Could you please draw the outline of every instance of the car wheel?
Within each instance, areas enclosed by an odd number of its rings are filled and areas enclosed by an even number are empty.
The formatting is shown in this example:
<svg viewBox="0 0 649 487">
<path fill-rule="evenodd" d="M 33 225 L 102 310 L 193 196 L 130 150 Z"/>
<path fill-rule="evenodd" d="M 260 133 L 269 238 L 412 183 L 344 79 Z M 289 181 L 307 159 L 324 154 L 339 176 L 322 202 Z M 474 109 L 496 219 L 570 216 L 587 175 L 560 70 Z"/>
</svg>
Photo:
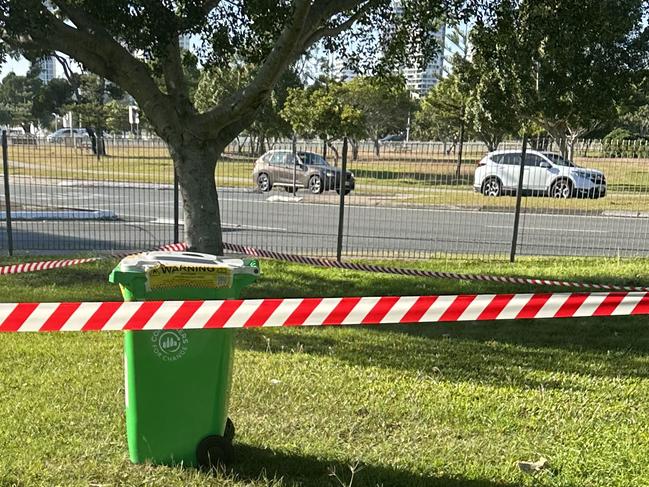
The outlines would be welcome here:
<svg viewBox="0 0 649 487">
<path fill-rule="evenodd" d="M 258 188 L 263 192 L 267 192 L 271 190 L 272 188 L 272 184 L 268 175 L 268 174 L 264 173 L 260 173 L 258 176 L 257 180 Z"/>
<path fill-rule="evenodd" d="M 351 192 L 351 189 L 347 188 L 344 190 L 344 194 L 347 195 Z M 341 189 L 339 188 L 335 190 L 337 191 L 336 192 L 340 195 L 341 193 Z"/>
<path fill-rule="evenodd" d="M 314 194 L 318 194 L 322 193 L 324 189 L 323 186 L 321 177 L 317 175 L 313 175 L 309 180 L 308 185 L 310 192 Z"/>
<path fill-rule="evenodd" d="M 493 177 L 488 179 L 483 183 L 482 188 L 482 194 L 485 196 L 492 196 L 494 197 L 501 196 L 502 192 L 502 185 L 499 179 Z"/>
<path fill-rule="evenodd" d="M 566 199 L 572 197 L 572 185 L 569 181 L 565 179 L 561 179 L 553 183 L 550 190 L 550 197 L 557 198 Z"/>
</svg>

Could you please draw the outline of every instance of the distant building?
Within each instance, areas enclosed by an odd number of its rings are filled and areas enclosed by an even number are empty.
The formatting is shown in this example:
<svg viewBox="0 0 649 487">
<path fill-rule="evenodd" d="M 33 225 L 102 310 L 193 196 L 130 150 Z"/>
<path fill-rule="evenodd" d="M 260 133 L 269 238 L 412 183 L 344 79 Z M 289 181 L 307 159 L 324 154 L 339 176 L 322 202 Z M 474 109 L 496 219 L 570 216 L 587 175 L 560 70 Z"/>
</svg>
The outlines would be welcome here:
<svg viewBox="0 0 649 487">
<path fill-rule="evenodd" d="M 439 50 L 435 57 L 428 62 L 424 69 L 420 69 L 419 67 L 405 68 L 403 72 L 406 79 L 406 85 L 410 91 L 420 96 L 424 96 L 428 91 L 434 87 L 442 76 L 444 60 L 444 52 L 446 33 L 446 28 L 444 24 L 435 32 L 431 32 L 431 35 L 435 37 L 439 46 Z M 399 0 L 395 0 L 391 3 L 395 13 L 400 14 L 403 12 L 403 8 Z"/>
<path fill-rule="evenodd" d="M 191 36 L 189 35 L 183 35 L 179 37 L 179 47 L 183 50 L 190 51 L 191 49 Z"/>
<path fill-rule="evenodd" d="M 40 69 L 39 77 L 45 84 L 49 83 L 52 79 L 56 77 L 56 59 L 53 57 L 49 57 L 39 60 L 34 64 Z"/>
<path fill-rule="evenodd" d="M 432 32 L 430 35 L 435 37 L 439 46 L 439 50 L 435 57 L 428 62 L 424 69 L 417 67 L 403 69 L 403 74 L 405 78 L 407 88 L 414 94 L 418 96 L 425 96 L 437 83 L 441 79 L 444 65 L 444 59 L 446 31 L 446 26 L 442 25 L 436 32 Z M 336 80 L 344 82 L 352 80 L 357 74 L 352 70 L 345 68 L 344 64 L 344 60 L 332 55 L 329 63 L 329 67 L 332 75 Z M 392 4 L 394 11 L 398 14 L 402 14 L 403 8 L 400 1 L 394 0 Z"/>
<path fill-rule="evenodd" d="M 338 81 L 345 82 L 350 81 L 358 75 L 354 71 L 345 67 L 344 60 L 336 57 L 332 55 L 332 59 L 330 63 L 333 78 Z"/>
</svg>

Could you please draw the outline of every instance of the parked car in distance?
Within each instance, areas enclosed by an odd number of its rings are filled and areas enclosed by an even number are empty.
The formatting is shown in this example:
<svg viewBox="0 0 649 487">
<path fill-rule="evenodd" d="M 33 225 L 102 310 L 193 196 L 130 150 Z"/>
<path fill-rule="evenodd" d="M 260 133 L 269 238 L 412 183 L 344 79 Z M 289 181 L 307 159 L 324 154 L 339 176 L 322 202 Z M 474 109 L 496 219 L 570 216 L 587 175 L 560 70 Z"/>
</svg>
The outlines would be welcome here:
<svg viewBox="0 0 649 487">
<path fill-rule="evenodd" d="M 580 167 L 556 153 L 527 150 L 525 159 L 522 188 L 524 194 L 549 196 L 556 198 L 585 197 L 595 198 L 604 197 L 607 191 L 606 176 L 599 170 Z M 520 169 L 521 151 L 511 150 L 501 150 L 490 153 L 478 162 L 474 177 L 474 190 L 486 196 L 500 196 L 504 194 L 515 194 L 518 187 Z"/>
<path fill-rule="evenodd" d="M 269 191 L 275 186 L 284 187 L 287 192 L 292 192 L 295 178 L 295 189 L 304 188 L 315 194 L 319 194 L 324 191 L 335 190 L 340 194 L 342 187 L 346 195 L 355 188 L 355 179 L 352 172 L 348 171 L 342 179 L 342 170 L 332 166 L 320 155 L 312 152 L 298 151 L 294 160 L 291 150 L 272 150 L 259 157 L 255 163 L 252 176 L 254 182 L 262 193 Z M 344 184 L 340 183 L 344 179 Z"/>
<path fill-rule="evenodd" d="M 380 143 L 398 142 L 402 142 L 406 140 L 404 139 L 406 138 L 404 134 L 391 134 L 384 137 L 379 140 Z"/>
<path fill-rule="evenodd" d="M 53 143 L 61 142 L 67 138 L 89 138 L 89 134 L 85 128 L 61 128 L 46 137 L 46 141 Z"/>
</svg>

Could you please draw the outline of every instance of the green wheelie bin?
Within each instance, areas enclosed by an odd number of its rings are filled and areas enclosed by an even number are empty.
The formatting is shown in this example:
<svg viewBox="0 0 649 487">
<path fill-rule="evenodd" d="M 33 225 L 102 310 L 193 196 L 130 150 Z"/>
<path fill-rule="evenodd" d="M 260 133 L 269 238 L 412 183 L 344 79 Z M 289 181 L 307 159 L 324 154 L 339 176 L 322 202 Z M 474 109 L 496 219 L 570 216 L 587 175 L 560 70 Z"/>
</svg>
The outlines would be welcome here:
<svg viewBox="0 0 649 487">
<path fill-rule="evenodd" d="M 234 330 L 181 330 L 125 331 L 125 388 L 127 435 L 130 460 L 135 463 L 151 462 L 155 464 L 196 466 L 209 469 L 220 462 L 227 463 L 232 460 L 234 427 L 227 415 L 232 372 Z M 125 301 L 238 299 L 242 289 L 256 280 L 260 272 L 257 260 L 220 257 L 214 255 L 185 252 L 150 252 L 125 257 L 110 275 L 109 282 L 118 283 Z"/>
</svg>

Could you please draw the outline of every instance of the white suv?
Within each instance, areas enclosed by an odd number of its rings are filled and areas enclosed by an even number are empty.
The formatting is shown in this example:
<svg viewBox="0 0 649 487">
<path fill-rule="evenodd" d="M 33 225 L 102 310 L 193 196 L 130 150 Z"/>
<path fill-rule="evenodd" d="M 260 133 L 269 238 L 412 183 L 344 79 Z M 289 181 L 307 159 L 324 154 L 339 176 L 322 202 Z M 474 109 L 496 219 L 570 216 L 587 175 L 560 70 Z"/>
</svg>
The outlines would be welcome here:
<svg viewBox="0 0 649 487">
<path fill-rule="evenodd" d="M 522 188 L 524 193 L 535 195 L 546 195 L 557 198 L 569 198 L 575 196 L 597 198 L 606 196 L 606 179 L 603 173 L 595 169 L 581 168 L 555 153 L 527 150 L 526 154 Z M 520 169 L 521 151 L 502 150 L 489 153 L 479 162 L 475 172 L 474 183 L 474 190 L 486 196 L 499 196 L 507 193 L 511 194 L 517 191 Z"/>
</svg>

